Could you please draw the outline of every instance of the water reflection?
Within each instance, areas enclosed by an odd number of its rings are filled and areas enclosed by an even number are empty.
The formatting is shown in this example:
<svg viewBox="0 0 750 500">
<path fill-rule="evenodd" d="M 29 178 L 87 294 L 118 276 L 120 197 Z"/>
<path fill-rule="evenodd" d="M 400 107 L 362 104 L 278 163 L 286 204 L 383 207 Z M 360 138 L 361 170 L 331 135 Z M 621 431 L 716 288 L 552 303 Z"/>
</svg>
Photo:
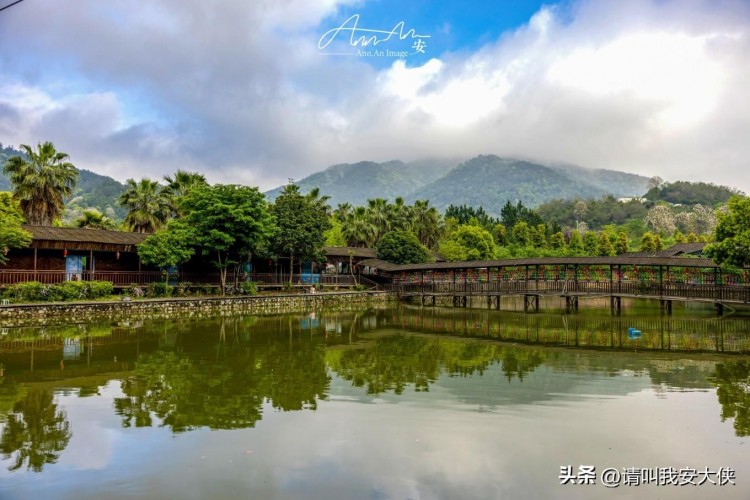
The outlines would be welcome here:
<svg viewBox="0 0 750 500">
<path fill-rule="evenodd" d="M 60 454 L 66 447 L 71 437 L 70 426 L 65 413 L 54 403 L 51 391 L 33 386 L 23 398 L 15 403 L 3 422 L 3 428 L 0 437 L 0 452 L 5 460 L 11 460 L 11 465 L 7 468 L 12 471 L 20 469 L 25 465 L 28 469 L 38 472 L 42 471 L 44 465 L 56 462 Z"/>
<path fill-rule="evenodd" d="M 717 321 L 687 317 L 583 315 L 569 316 L 454 309 L 393 308 L 351 312 L 323 311 L 309 314 L 260 317 L 238 316 L 196 320 L 151 320 L 10 330 L 0 342 L 0 451 L 10 470 L 27 469 L 38 472 L 59 458 L 80 422 L 71 424 L 56 398 L 65 393 L 80 398 L 104 398 L 102 389 L 114 380 L 120 389 L 111 399 L 111 407 L 124 429 L 165 428 L 176 434 L 201 428 L 218 430 L 253 428 L 270 408 L 281 411 L 316 410 L 321 401 L 329 400 L 333 383 L 351 388 L 349 394 L 406 396 L 439 390 L 461 402 L 483 408 L 544 402 L 580 394 L 622 395 L 649 387 L 662 395 L 672 391 L 716 391 L 722 421 L 732 419 L 736 436 L 750 436 L 750 366 L 746 359 L 691 357 L 684 353 L 747 353 L 749 320 L 743 317 Z M 645 336 L 636 345 L 626 337 L 628 326 L 641 327 Z"/>
<path fill-rule="evenodd" d="M 722 421 L 729 419 L 734 419 L 734 429 L 738 436 L 750 436 L 750 364 L 745 360 L 741 361 L 718 363 L 714 372 L 709 380 L 717 386 L 717 395 L 722 408 L 721 415 Z"/>
</svg>

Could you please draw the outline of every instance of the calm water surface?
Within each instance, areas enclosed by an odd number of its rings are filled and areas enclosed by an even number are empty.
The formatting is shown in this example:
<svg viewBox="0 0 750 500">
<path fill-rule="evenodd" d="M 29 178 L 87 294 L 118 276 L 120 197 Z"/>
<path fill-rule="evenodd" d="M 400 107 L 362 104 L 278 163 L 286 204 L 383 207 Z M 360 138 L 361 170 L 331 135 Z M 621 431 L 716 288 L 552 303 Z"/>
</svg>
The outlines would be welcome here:
<svg viewBox="0 0 750 500">
<path fill-rule="evenodd" d="M 737 315 L 716 319 L 709 310 L 678 308 L 673 316 L 661 316 L 652 305 L 635 305 L 616 318 L 606 309 L 585 309 L 576 315 L 467 309 L 398 307 L 355 311 L 324 311 L 278 316 L 239 316 L 183 320 L 136 320 L 0 330 L 0 498 L 326 498 L 750 498 L 750 318 Z M 710 481 L 719 482 L 718 469 L 731 470 L 736 476 L 724 485 L 679 486 L 625 485 L 609 489 L 600 483 L 602 470 L 630 468 L 681 468 L 684 474 L 708 468 Z M 577 476 L 581 465 L 596 467 L 596 485 L 561 484 L 560 474 L 565 465 Z M 630 339 L 629 326 L 643 331 L 641 338 Z"/>
</svg>

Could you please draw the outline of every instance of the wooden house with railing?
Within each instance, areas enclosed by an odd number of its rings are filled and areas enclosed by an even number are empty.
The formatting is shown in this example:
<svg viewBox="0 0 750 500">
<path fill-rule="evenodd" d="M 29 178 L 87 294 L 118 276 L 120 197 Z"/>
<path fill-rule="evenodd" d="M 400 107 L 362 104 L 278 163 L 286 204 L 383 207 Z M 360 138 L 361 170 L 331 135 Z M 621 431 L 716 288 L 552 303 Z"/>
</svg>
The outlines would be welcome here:
<svg viewBox="0 0 750 500">
<path fill-rule="evenodd" d="M 141 285 L 164 280 L 164 272 L 155 267 L 142 264 L 137 253 L 137 245 L 147 238 L 147 234 L 107 230 L 27 225 L 23 228 L 32 234 L 32 241 L 29 247 L 9 250 L 7 264 L 0 267 L 0 287 L 22 282 L 35 281 L 47 284 L 54 284 L 66 281 L 84 281 L 99 280 L 112 282 L 116 288 L 123 288 L 135 284 Z M 371 249 L 336 247 L 325 248 L 326 261 L 319 263 L 305 263 L 301 269 L 295 269 L 291 278 L 293 285 L 307 286 L 314 284 L 349 286 L 359 282 L 355 275 L 357 268 L 349 269 L 350 263 L 355 265 L 363 259 L 375 257 Z M 281 286 L 290 281 L 290 269 L 283 259 L 254 258 L 251 262 L 243 264 L 238 271 L 237 279 L 253 281 L 265 287 Z M 169 279 L 203 285 L 218 285 L 220 281 L 219 275 L 213 266 L 197 256 L 180 268 L 176 276 Z M 227 277 L 228 282 L 234 282 L 236 273 L 230 272 Z"/>
</svg>

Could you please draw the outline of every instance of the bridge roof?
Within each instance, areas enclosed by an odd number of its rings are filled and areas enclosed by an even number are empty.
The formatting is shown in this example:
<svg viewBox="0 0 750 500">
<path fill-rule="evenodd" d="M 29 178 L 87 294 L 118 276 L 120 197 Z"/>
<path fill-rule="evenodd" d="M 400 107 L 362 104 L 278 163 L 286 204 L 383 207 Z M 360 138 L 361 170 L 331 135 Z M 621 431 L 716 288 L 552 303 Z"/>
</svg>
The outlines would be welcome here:
<svg viewBox="0 0 750 500">
<path fill-rule="evenodd" d="M 358 265 L 372 267 L 387 272 L 449 270 L 472 269 L 493 267 L 530 266 L 542 265 L 546 266 L 555 265 L 606 265 L 692 267 L 713 268 L 719 267 L 711 259 L 678 257 L 647 257 L 617 256 L 615 257 L 553 257 L 470 261 L 448 262 L 438 262 L 419 264 L 397 265 L 377 259 L 369 259 L 361 261 Z"/>
</svg>

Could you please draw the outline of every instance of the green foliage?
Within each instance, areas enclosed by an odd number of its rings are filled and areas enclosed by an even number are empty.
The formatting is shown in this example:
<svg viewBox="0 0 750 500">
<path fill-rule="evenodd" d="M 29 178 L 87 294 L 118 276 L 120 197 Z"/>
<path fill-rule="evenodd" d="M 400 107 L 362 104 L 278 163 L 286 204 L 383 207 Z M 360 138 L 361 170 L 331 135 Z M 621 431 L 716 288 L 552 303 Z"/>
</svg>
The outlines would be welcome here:
<svg viewBox="0 0 750 500">
<path fill-rule="evenodd" d="M 584 249 L 583 241 L 579 232 L 575 230 L 571 232 L 568 244 L 569 251 L 574 255 L 579 255 L 583 253 Z"/>
<path fill-rule="evenodd" d="M 698 204 L 710 206 L 714 206 L 720 203 L 725 203 L 734 195 L 738 194 L 737 190 L 724 186 L 718 186 L 710 183 L 677 181 L 672 183 L 665 183 L 660 186 L 652 188 L 643 196 L 651 201 L 665 201 L 673 204 L 692 205 Z"/>
<path fill-rule="evenodd" d="M 7 263 L 8 259 L 6 255 L 9 249 L 14 248 L 20 248 L 28 246 L 31 241 L 31 234 L 22 228 L 23 218 L 20 214 L 20 209 L 17 202 L 13 199 L 11 194 L 7 192 L 0 192 L 0 265 Z"/>
<path fill-rule="evenodd" d="M 115 221 L 105 216 L 96 208 L 85 208 L 80 217 L 73 222 L 73 227 L 98 229 L 113 230 L 117 228 Z"/>
<path fill-rule="evenodd" d="M 383 236 L 377 246 L 377 252 L 378 258 L 396 264 L 413 264 L 427 262 L 429 259 L 429 252 L 419 241 L 413 233 L 405 231 L 391 231 Z"/>
<path fill-rule="evenodd" d="M 501 219 L 506 228 L 513 228 L 517 223 L 522 222 L 526 223 L 529 227 L 544 223 L 543 222 L 542 218 L 534 211 L 524 206 L 520 199 L 514 207 L 508 200 L 501 210 Z"/>
<path fill-rule="evenodd" d="M 629 240 L 627 235 L 623 230 L 617 234 L 617 238 L 614 246 L 614 250 L 617 255 L 623 254 L 629 251 Z"/>
<path fill-rule="evenodd" d="M 493 234 L 496 244 L 501 246 L 507 244 L 507 229 L 504 225 L 499 223 L 494 225 L 493 230 Z"/>
<path fill-rule="evenodd" d="M 154 265 L 160 268 L 168 268 L 175 267 L 187 261 L 193 256 L 195 251 L 191 244 L 191 236 L 190 231 L 173 221 L 169 224 L 167 229 L 159 231 L 151 235 L 140 244 L 137 247 L 138 254 L 143 262 L 148 265 Z"/>
<path fill-rule="evenodd" d="M 496 249 L 492 235 L 490 232 L 477 225 L 464 225 L 459 227 L 453 234 L 442 243 L 440 247 L 441 253 L 446 260 L 477 260 L 490 259 L 494 258 Z"/>
<path fill-rule="evenodd" d="M 152 181 L 146 177 L 137 182 L 133 179 L 127 179 L 126 189 L 120 196 L 119 203 L 128 210 L 123 226 L 127 230 L 142 233 L 152 233 L 164 227 L 170 215 L 173 202 L 170 192 L 159 185 L 157 181 Z"/>
<path fill-rule="evenodd" d="M 583 245 L 585 254 L 592 256 L 597 255 L 599 250 L 599 238 L 595 232 L 591 231 L 586 232 L 583 238 Z"/>
<path fill-rule="evenodd" d="M 729 201 L 727 211 L 718 213 L 718 224 L 715 231 L 715 243 L 707 245 L 705 253 L 720 265 L 736 267 L 745 267 L 750 265 L 750 198 L 742 196 L 733 196 Z"/>
<path fill-rule="evenodd" d="M 263 196 L 257 189 L 243 186 L 217 184 L 212 186 L 199 186 L 189 190 L 180 202 L 179 209 L 184 216 L 171 222 L 167 230 L 190 234 L 189 240 L 203 255 L 215 257 L 214 263 L 220 272 L 222 291 L 226 289 L 226 270 L 231 264 L 245 261 L 254 253 L 265 246 L 275 230 L 274 222 Z M 322 230 L 319 238 L 322 243 Z"/>
<path fill-rule="evenodd" d="M 56 151 L 52 142 L 46 142 L 33 149 L 27 145 L 20 145 L 25 156 L 14 156 L 7 159 L 2 172 L 9 175 L 14 191 L 14 198 L 18 201 L 24 216 L 30 224 L 49 226 L 62 215 L 65 199 L 72 195 L 78 176 L 78 172 L 73 164 L 67 161 L 69 155 Z"/>
<path fill-rule="evenodd" d="M 324 232 L 325 246 L 330 247 L 343 247 L 347 246 L 347 242 L 344 236 L 341 223 L 339 222 L 338 217 L 335 215 L 329 218 L 330 228 Z"/>
<path fill-rule="evenodd" d="M 614 248 L 608 234 L 604 232 L 599 233 L 598 256 L 611 256 L 615 254 Z"/>
<path fill-rule="evenodd" d="M 531 235 L 530 230 L 528 224 L 524 221 L 519 221 L 513 225 L 511 233 L 511 240 L 515 243 L 520 246 L 529 246 L 531 242 Z"/>
<path fill-rule="evenodd" d="M 536 212 L 548 223 L 554 223 L 562 226 L 575 227 L 577 222 L 585 221 L 591 229 L 598 230 L 609 224 L 621 225 L 631 220 L 638 219 L 642 220 L 648 212 L 646 205 L 638 201 L 618 202 L 615 197 L 610 195 L 595 199 L 585 199 L 586 210 L 583 218 L 577 220 L 575 212 L 575 205 L 582 200 L 577 198 L 569 199 L 557 199 L 551 200 L 537 207 Z"/>
<path fill-rule="evenodd" d="M 36 302 L 40 301 L 51 302 L 81 300 L 91 300 L 109 297 L 113 292 L 113 283 L 106 281 L 67 281 L 56 285 L 47 285 L 37 282 L 27 282 L 11 285 L 5 289 L 4 296 L 15 303 Z"/>
<path fill-rule="evenodd" d="M 293 270 L 295 260 L 302 260 L 319 261 L 323 259 L 322 251 L 325 241 L 324 232 L 331 228 L 327 213 L 327 206 L 323 203 L 317 203 L 314 198 L 303 196 L 295 184 L 288 184 L 276 199 L 271 210 L 276 219 L 278 230 L 272 242 L 272 246 L 279 255 L 290 257 L 290 266 Z"/>
<path fill-rule="evenodd" d="M 496 224 L 500 222 L 499 220 L 489 216 L 481 205 L 476 209 L 470 206 L 465 205 L 455 206 L 451 204 L 446 210 L 444 216 L 446 218 L 454 218 L 460 225 L 468 224 L 470 220 L 475 219 L 480 226 L 488 230 L 492 230 Z"/>
<path fill-rule="evenodd" d="M 544 248 L 547 246 L 546 233 L 546 226 L 543 224 L 539 224 L 534 227 L 530 229 L 530 237 L 532 246 L 536 248 Z"/>
<path fill-rule="evenodd" d="M 639 250 L 643 252 L 656 252 L 656 243 L 654 234 L 650 232 L 643 233 L 641 240 Z"/>
<path fill-rule="evenodd" d="M 155 282 L 148 284 L 145 291 L 145 295 L 150 298 L 167 297 L 172 296 L 174 287 L 169 285 L 165 282 Z"/>
<path fill-rule="evenodd" d="M 565 241 L 564 236 L 562 232 L 559 231 L 550 236 L 549 247 L 556 250 L 565 248 Z"/>
</svg>

